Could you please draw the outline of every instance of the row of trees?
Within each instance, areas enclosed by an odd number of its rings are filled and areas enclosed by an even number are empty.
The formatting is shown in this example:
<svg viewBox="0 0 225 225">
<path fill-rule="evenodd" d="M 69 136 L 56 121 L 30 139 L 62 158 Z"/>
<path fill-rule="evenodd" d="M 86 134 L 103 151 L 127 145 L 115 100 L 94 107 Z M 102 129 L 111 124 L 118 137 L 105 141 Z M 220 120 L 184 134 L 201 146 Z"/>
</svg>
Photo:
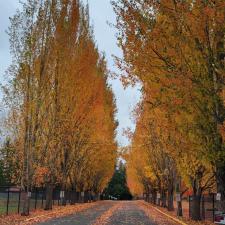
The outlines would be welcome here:
<svg viewBox="0 0 225 225">
<path fill-rule="evenodd" d="M 125 84 L 141 82 L 143 89 L 143 99 L 134 114 L 137 122 L 137 128 L 132 138 L 132 143 L 128 156 L 128 183 L 132 191 L 137 193 L 144 191 L 155 196 L 159 191 L 163 200 L 162 205 L 166 205 L 164 196 L 168 193 L 168 209 L 173 210 L 173 198 L 176 185 L 178 192 L 182 192 L 178 181 L 182 180 L 185 186 L 192 189 L 194 202 L 193 219 L 200 220 L 200 200 L 203 193 L 210 189 L 221 193 L 220 209 L 225 210 L 225 147 L 224 143 L 225 133 L 224 81 L 225 75 L 225 4 L 223 0 L 214 1 L 208 0 L 181 0 L 151 0 L 147 1 L 137 0 L 121 0 L 112 2 L 117 15 L 118 43 L 124 54 L 124 59 L 117 59 L 119 67 L 126 72 L 123 80 Z"/>
<path fill-rule="evenodd" d="M 13 57 L 13 62 L 8 71 L 7 77 L 10 82 L 4 87 L 6 104 L 8 109 L 8 117 L 5 123 L 5 129 L 11 138 L 11 145 L 15 150 L 13 155 L 16 168 L 12 177 L 11 183 L 21 185 L 22 189 L 28 193 L 34 186 L 45 186 L 47 190 L 46 209 L 52 209 L 52 190 L 55 185 L 60 186 L 62 190 L 71 189 L 78 191 L 90 190 L 99 194 L 106 186 L 114 172 L 116 157 L 115 131 L 117 124 L 114 118 L 116 108 L 111 88 L 107 84 L 108 73 L 104 56 L 100 54 L 95 44 L 92 28 L 89 23 L 88 6 L 84 6 L 79 0 L 27 0 L 11 20 L 11 25 L 8 32 L 10 37 L 11 49 Z M 28 214 L 28 194 L 25 197 L 23 214 Z"/>
</svg>

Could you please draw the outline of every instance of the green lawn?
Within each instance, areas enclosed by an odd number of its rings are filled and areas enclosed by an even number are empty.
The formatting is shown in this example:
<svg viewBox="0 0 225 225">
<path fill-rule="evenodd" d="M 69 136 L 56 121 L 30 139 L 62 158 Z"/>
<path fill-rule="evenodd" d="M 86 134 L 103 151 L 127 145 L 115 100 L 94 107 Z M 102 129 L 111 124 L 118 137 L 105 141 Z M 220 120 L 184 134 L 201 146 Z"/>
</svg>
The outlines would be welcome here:
<svg viewBox="0 0 225 225">
<path fill-rule="evenodd" d="M 8 214 L 10 214 L 17 213 L 18 211 L 19 194 L 18 193 L 14 194 L 16 193 L 11 194 L 10 192 L 9 199 Z M 7 197 L 8 197 L 7 193 L 0 193 L 0 215 L 6 214 L 7 210 Z M 35 208 L 35 199 L 33 198 L 31 199 L 30 200 L 30 211 L 33 211 Z M 36 204 L 36 208 L 42 208 L 42 200 L 40 199 L 38 199 Z M 22 201 L 20 201 L 20 213 L 22 210 Z M 43 206 L 45 203 L 45 199 L 43 202 Z M 55 204 L 57 204 L 57 200 L 55 200 Z"/>
<path fill-rule="evenodd" d="M 8 210 L 8 214 L 17 213 L 18 209 L 18 205 L 14 204 L 9 204 Z M 6 214 L 7 208 L 6 202 L 5 205 L 4 203 L 3 205 L 1 201 L 0 204 L 0 215 Z"/>
<path fill-rule="evenodd" d="M 10 193 L 9 197 L 8 214 L 16 213 L 18 212 L 19 194 L 12 194 Z M 5 214 L 6 214 L 7 210 L 7 193 L 1 193 L 0 196 L 0 215 Z M 30 210 L 33 210 L 35 207 L 35 201 L 36 200 L 32 199 L 30 201 Z M 41 200 L 38 200 L 37 203 L 37 208 L 40 208 L 41 206 Z M 21 210 L 22 204 L 22 200 L 20 203 L 20 212 Z"/>
</svg>

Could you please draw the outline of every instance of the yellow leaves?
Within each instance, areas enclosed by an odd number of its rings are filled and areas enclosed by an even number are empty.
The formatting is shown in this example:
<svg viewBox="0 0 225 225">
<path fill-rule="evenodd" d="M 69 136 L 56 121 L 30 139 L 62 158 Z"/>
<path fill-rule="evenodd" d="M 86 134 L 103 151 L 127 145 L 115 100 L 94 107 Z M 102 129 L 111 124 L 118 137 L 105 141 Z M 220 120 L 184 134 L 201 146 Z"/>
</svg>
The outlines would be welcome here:
<svg viewBox="0 0 225 225">
<path fill-rule="evenodd" d="M 146 178 L 147 178 L 154 182 L 156 179 L 156 177 L 153 171 L 152 172 L 152 168 L 149 166 L 145 166 L 144 169 Z"/>
<path fill-rule="evenodd" d="M 197 1 L 182 1 L 162 0 L 159 4 L 155 4 L 151 1 L 140 2 L 134 1 L 130 5 L 131 10 L 123 11 L 124 3 L 118 4 L 116 11 L 122 49 L 125 57 L 120 60 L 120 65 L 128 75 L 127 79 L 131 82 L 137 77 L 143 85 L 143 102 L 138 113 L 136 130 L 133 136 L 130 157 L 127 164 L 134 169 L 130 176 L 138 176 L 142 183 L 154 181 L 154 176 L 163 183 L 164 170 L 168 168 L 170 173 L 177 169 L 189 186 L 191 179 L 198 179 L 199 183 L 208 174 L 212 175 L 212 161 L 216 162 L 218 158 L 211 156 L 213 149 L 218 149 L 218 142 L 220 135 L 224 138 L 224 125 L 214 116 L 218 114 L 223 117 L 224 105 L 224 84 L 220 81 L 224 80 L 224 60 L 218 60 L 219 53 L 224 51 L 224 12 L 224 1 L 207 2 Z M 202 177 L 197 176 L 201 171 Z M 122 15 L 118 8 L 124 13 Z M 221 145 L 221 150 L 225 147 Z"/>
</svg>

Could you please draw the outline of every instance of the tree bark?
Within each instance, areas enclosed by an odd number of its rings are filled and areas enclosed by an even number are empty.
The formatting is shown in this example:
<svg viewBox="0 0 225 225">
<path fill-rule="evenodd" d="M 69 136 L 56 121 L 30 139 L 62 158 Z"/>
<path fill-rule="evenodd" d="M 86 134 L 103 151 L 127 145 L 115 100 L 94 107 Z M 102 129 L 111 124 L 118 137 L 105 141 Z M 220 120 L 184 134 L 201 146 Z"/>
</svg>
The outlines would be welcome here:
<svg viewBox="0 0 225 225">
<path fill-rule="evenodd" d="M 217 181 L 217 192 L 221 194 L 221 201 L 219 201 L 217 202 L 218 210 L 224 212 L 225 212 L 225 165 L 222 165 L 217 167 L 216 175 Z"/>
<path fill-rule="evenodd" d="M 161 200 L 162 198 L 161 205 L 161 206 L 165 208 L 166 206 L 166 191 L 164 190 L 162 190 L 161 195 Z"/>
<path fill-rule="evenodd" d="M 174 189 L 173 184 L 170 188 L 169 186 L 168 195 L 168 211 L 174 211 Z"/>
<path fill-rule="evenodd" d="M 156 204 L 157 198 L 157 192 L 154 190 L 152 193 L 152 203 L 155 204 Z"/>
<path fill-rule="evenodd" d="M 81 192 L 77 192 L 77 198 L 79 203 L 82 203 Z"/>
<path fill-rule="evenodd" d="M 29 199 L 28 192 L 24 191 L 22 193 L 22 197 L 23 207 L 21 215 L 24 216 L 28 216 L 29 214 Z"/>
<path fill-rule="evenodd" d="M 146 202 L 149 202 L 150 199 L 149 196 L 150 195 L 147 191 L 146 196 Z"/>
<path fill-rule="evenodd" d="M 191 197 L 193 198 L 192 199 L 190 207 L 191 207 L 191 219 L 196 221 L 200 221 L 201 219 L 201 209 L 200 211 L 201 207 L 200 209 L 201 203 L 201 195 L 195 195 Z"/>
<path fill-rule="evenodd" d="M 182 217 L 183 216 L 182 203 L 182 198 L 181 201 L 177 201 L 177 215 L 178 217 Z"/>
<path fill-rule="evenodd" d="M 71 205 L 74 205 L 76 202 L 76 190 L 74 189 L 72 189 L 71 194 Z"/>
<path fill-rule="evenodd" d="M 48 210 L 52 210 L 52 204 L 53 190 L 53 185 L 50 183 L 49 182 L 46 186 L 46 201 L 45 208 L 43 209 Z"/>
</svg>

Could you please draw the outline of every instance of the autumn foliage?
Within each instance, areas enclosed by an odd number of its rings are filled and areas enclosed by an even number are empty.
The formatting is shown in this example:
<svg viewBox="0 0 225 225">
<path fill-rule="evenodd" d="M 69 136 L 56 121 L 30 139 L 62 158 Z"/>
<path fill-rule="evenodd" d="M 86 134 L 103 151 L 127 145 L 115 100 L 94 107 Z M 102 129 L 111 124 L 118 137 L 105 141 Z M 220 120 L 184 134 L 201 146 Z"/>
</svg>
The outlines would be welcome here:
<svg viewBox="0 0 225 225">
<path fill-rule="evenodd" d="M 78 0 L 48 0 L 40 1 L 28 0 L 11 20 L 9 32 L 13 62 L 8 71 L 9 84 L 4 87 L 5 93 L 5 102 L 10 111 L 5 125 L 12 138 L 15 150 L 15 156 L 19 161 L 19 175 L 11 182 L 20 186 L 27 191 L 34 187 L 43 186 L 51 193 L 53 186 L 60 186 L 62 190 L 72 189 L 79 192 L 89 190 L 99 194 L 105 187 L 113 174 L 117 155 L 116 153 L 115 130 L 117 125 L 114 119 L 114 115 L 116 110 L 115 103 L 111 88 L 107 83 L 108 73 L 104 56 L 97 49 L 89 21 L 88 6 L 86 7 Z M 47 202 L 46 208 L 51 208 L 51 204 Z"/>
<path fill-rule="evenodd" d="M 137 128 L 133 136 L 128 161 L 128 182 L 133 192 L 151 192 L 156 199 L 156 192 L 160 192 L 162 199 L 168 193 L 168 208 L 173 210 L 173 197 L 175 189 L 180 189 L 180 180 L 185 183 L 186 187 L 190 188 L 196 198 L 196 205 L 194 219 L 199 219 L 201 195 L 208 190 L 217 191 L 222 194 L 221 208 L 225 209 L 225 171 L 224 122 L 225 116 L 224 99 L 224 80 L 225 76 L 224 69 L 225 45 L 224 41 L 225 35 L 225 4 L 223 0 L 213 1 L 193 1 L 163 0 L 157 1 L 121 0 L 112 2 L 117 15 L 118 45 L 123 49 L 124 59 L 117 58 L 117 64 L 124 72 L 123 81 L 125 85 L 140 82 L 143 87 L 143 100 L 136 113 Z M 162 205 L 167 205 L 164 199 Z"/>
</svg>

